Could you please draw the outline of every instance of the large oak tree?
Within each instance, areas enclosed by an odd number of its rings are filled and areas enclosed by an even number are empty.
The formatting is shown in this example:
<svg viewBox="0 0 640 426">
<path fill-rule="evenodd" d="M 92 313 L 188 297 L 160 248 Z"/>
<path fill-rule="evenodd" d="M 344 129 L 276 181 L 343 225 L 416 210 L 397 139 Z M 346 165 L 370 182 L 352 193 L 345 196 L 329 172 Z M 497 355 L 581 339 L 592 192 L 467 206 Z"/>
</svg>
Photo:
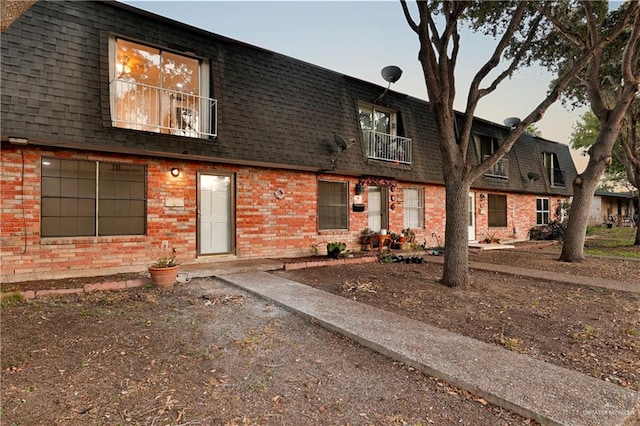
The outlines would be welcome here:
<svg viewBox="0 0 640 426">
<path fill-rule="evenodd" d="M 529 125 L 540 120 L 548 108 L 556 101 L 578 73 L 590 63 L 622 28 L 618 25 L 610 29 L 606 38 L 596 33 L 582 53 L 572 58 L 572 63 L 563 68 L 547 94 L 541 96 L 541 101 L 503 140 L 498 150 L 478 165 L 467 156 L 472 133 L 473 117 L 480 100 L 491 93 L 520 66 L 527 63 L 532 46 L 543 41 L 549 34 L 556 30 L 554 21 L 548 18 L 567 11 L 570 7 L 579 6 L 581 14 L 587 22 L 596 21 L 587 2 L 561 2 L 552 6 L 544 2 L 421 1 L 416 2 L 412 12 L 405 0 L 401 0 L 402 9 L 410 28 L 417 34 L 420 44 L 418 59 L 422 66 L 428 96 L 439 134 L 446 194 L 446 219 L 445 234 L 446 246 L 442 284 L 453 287 L 465 287 L 468 280 L 467 199 L 472 183 L 506 154 Z M 491 55 L 475 74 L 466 97 L 466 106 L 460 124 L 453 107 L 456 94 L 455 70 L 458 65 L 461 38 L 459 30 L 466 23 L 495 35 L 496 43 Z"/>
</svg>

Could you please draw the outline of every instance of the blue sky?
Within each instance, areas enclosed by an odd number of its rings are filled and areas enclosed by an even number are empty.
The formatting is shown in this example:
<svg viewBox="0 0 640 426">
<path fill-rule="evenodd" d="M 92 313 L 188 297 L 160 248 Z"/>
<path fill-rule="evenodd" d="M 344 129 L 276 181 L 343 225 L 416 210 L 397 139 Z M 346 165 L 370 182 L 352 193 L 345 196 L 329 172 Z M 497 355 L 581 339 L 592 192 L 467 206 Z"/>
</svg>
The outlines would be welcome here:
<svg viewBox="0 0 640 426">
<path fill-rule="evenodd" d="M 280 53 L 345 74 L 385 86 L 379 71 L 386 65 L 396 65 L 403 69 L 403 77 L 392 86 L 393 90 L 423 99 L 428 99 L 421 67 L 417 57 L 419 45 L 417 37 L 406 23 L 400 4 L 396 1 L 128 1 L 124 3 L 225 36 Z M 500 123 L 507 117 L 527 115 L 543 98 L 551 78 L 545 71 L 538 68 L 521 69 L 511 80 L 503 82 L 497 91 L 482 100 L 475 116 Z M 489 56 L 496 43 L 493 39 L 465 30 L 462 35 L 456 82 L 457 90 L 456 109 L 464 109 L 468 87 L 474 73 Z M 569 111 L 558 102 L 548 110 L 544 117 L 537 125 L 546 139 L 568 143 L 574 123 L 585 110 Z M 582 171 L 584 158 L 574 156 L 578 170 Z"/>
</svg>

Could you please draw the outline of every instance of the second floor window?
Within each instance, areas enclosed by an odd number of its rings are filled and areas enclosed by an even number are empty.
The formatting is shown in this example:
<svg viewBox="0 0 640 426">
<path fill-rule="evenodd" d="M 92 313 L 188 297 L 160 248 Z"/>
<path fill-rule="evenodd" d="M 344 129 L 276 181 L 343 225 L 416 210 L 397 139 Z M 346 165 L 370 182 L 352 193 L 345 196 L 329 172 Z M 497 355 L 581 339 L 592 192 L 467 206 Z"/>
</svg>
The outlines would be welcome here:
<svg viewBox="0 0 640 426">
<path fill-rule="evenodd" d="M 216 134 L 215 118 L 216 101 L 205 96 L 209 93 L 208 81 L 208 68 L 205 63 L 195 58 L 166 51 L 115 37 L 110 43 L 110 67 L 111 117 L 114 126 L 138 130 L 192 137 L 205 138 Z"/>
<path fill-rule="evenodd" d="M 543 159 L 545 171 L 548 179 L 551 186 L 565 186 L 564 174 L 560 167 L 557 155 L 554 153 L 549 153 L 545 152 L 543 155 Z"/>
<path fill-rule="evenodd" d="M 405 164 L 411 164 L 411 139 L 397 135 L 397 117 L 396 113 L 389 110 L 380 109 L 377 107 L 365 105 L 359 105 L 359 119 L 368 158 L 372 159 Z"/>
<path fill-rule="evenodd" d="M 480 160 L 481 162 L 485 160 L 496 151 L 499 149 L 499 143 L 498 139 L 491 137 L 481 135 L 476 137 L 478 151 L 480 154 Z M 508 178 L 507 167 L 508 163 L 506 158 L 502 158 L 491 168 L 485 172 L 485 176 L 504 178 Z"/>
</svg>

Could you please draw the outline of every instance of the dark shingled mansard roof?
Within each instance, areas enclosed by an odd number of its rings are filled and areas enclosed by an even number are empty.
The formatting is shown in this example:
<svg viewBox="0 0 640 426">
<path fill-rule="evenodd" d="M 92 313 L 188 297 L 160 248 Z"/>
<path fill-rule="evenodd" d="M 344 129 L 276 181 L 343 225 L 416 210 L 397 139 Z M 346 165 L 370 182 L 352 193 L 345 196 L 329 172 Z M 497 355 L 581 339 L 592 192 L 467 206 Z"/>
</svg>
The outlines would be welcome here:
<svg viewBox="0 0 640 426">
<path fill-rule="evenodd" d="M 237 41 L 116 2 L 59 2 L 39 1 L 12 23 L 2 36 L 2 105 L 3 141 L 9 135 L 29 138 L 30 143 L 79 149 L 160 156 L 311 171 L 326 171 L 338 153 L 334 138 L 335 133 L 357 142 L 338 158 L 334 173 L 342 175 L 375 176 L 414 182 L 443 184 L 438 135 L 428 102 L 390 90 L 384 100 L 385 105 L 399 113 L 404 136 L 412 138 L 412 165 L 406 166 L 367 159 L 358 120 L 358 102 L 373 102 L 385 88 L 283 55 Z M 209 62 L 211 71 L 211 96 L 218 101 L 218 137 L 205 140 L 142 132 L 111 127 L 109 112 L 109 64 L 108 39 L 111 34 L 180 52 L 188 52 Z M 567 146 L 524 134 L 508 155 L 508 180 L 482 177 L 473 186 L 479 189 L 569 195 L 576 171 Z M 543 169 L 543 152 L 555 153 L 565 174 L 566 187 L 551 187 Z M 476 119 L 474 131 L 501 139 L 510 130 L 504 126 Z M 530 171 L 542 177 L 534 182 L 527 177 Z M 476 159 L 475 146 L 472 142 L 470 156 Z"/>
</svg>

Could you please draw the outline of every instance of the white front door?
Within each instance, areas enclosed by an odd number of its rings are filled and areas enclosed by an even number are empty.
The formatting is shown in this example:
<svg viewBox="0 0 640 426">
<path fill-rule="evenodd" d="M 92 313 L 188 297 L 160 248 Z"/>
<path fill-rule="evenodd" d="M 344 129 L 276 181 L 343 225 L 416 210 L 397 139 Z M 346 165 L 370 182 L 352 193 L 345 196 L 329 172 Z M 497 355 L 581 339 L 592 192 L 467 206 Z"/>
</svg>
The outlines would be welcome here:
<svg viewBox="0 0 640 426">
<path fill-rule="evenodd" d="M 380 232 L 381 229 L 386 229 L 388 221 L 386 212 L 387 206 L 386 200 L 387 194 L 386 188 L 380 187 L 370 186 L 367 191 L 368 203 L 368 228 L 376 232 Z"/>
<path fill-rule="evenodd" d="M 475 230 L 475 193 L 469 193 L 468 200 L 468 237 L 469 241 L 476 241 Z"/>
<path fill-rule="evenodd" d="M 232 175 L 199 174 L 198 183 L 198 253 L 203 255 L 210 254 L 231 253 L 233 249 L 232 239 L 233 231 L 232 213 L 233 203 L 233 179 Z"/>
</svg>

